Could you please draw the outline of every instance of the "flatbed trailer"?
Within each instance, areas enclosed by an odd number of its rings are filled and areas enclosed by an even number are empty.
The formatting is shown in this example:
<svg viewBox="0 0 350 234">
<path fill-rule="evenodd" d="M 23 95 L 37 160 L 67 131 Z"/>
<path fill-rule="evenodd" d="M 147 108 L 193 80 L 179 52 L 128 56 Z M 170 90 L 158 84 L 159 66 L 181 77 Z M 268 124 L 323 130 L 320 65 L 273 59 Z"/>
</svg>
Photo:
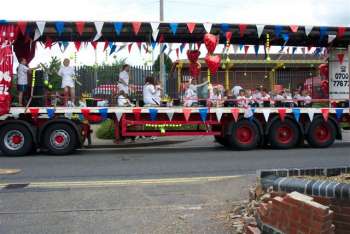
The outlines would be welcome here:
<svg viewBox="0 0 350 234">
<path fill-rule="evenodd" d="M 38 149 L 46 149 L 50 154 L 62 155 L 69 154 L 81 147 L 87 139 L 91 143 L 91 124 L 97 119 L 113 119 L 115 128 L 115 142 L 119 141 L 126 137 L 143 136 L 214 136 L 217 142 L 230 149 L 247 150 L 269 145 L 273 148 L 286 149 L 295 147 L 306 142 L 313 147 L 321 148 L 331 146 L 335 140 L 342 138 L 340 123 L 344 122 L 349 123 L 350 119 L 349 107 L 339 108 L 324 107 L 320 108 L 254 107 L 241 108 L 235 107 L 69 107 L 10 107 L 8 90 L 3 89 L 1 93 L 0 140 L 0 150 L 6 155 L 15 156 L 26 155 Z M 330 45 L 327 39 L 322 38 L 320 28 L 315 27 L 308 38 L 302 29 L 290 31 L 290 26 L 279 26 L 279 30 L 290 34 L 289 45 L 336 47 L 348 49 L 350 42 L 349 28 L 345 28 L 342 37 L 336 38 Z M 113 31 L 112 22 L 108 22 L 102 32 L 104 38 L 99 40 L 115 41 L 148 42 L 152 34 L 150 23 L 140 23 L 139 28 L 140 32 L 135 31 L 134 23 L 124 22 L 125 28 L 118 37 Z M 45 32 L 36 40 L 45 41 L 49 36 L 51 40 L 82 41 L 91 41 L 95 33 L 92 22 L 87 22 L 84 33 L 76 33 L 74 22 L 65 22 L 67 30 L 57 35 L 54 22 L 47 22 Z M 188 32 L 186 24 L 179 24 L 177 35 L 171 32 L 168 23 L 160 23 L 158 27 L 159 33 L 162 37 L 162 42 L 187 42 L 194 43 L 201 42 L 207 29 L 203 24 L 198 23 L 195 32 Z M 257 33 L 258 25 L 246 25 L 243 38 L 237 30 L 241 30 L 241 25 L 231 24 L 225 24 L 234 34 L 230 39 L 232 43 L 266 44 L 266 40 Z M 222 27 L 218 24 L 212 24 L 211 33 L 221 34 Z M 287 45 L 281 38 L 269 41 L 269 45 Z M 264 27 L 265 33 L 273 35 L 276 26 L 270 25 Z M 337 32 L 337 27 L 329 27 L 327 33 Z M 28 22 L 28 27 L 35 28 L 35 22 Z M 225 39 L 220 38 L 218 43 L 226 43 Z M 18 22 L 8 22 L 9 25 L 17 25 Z M 187 124 L 192 128 L 184 128 Z M 348 97 L 345 101 L 350 102 Z"/>
</svg>

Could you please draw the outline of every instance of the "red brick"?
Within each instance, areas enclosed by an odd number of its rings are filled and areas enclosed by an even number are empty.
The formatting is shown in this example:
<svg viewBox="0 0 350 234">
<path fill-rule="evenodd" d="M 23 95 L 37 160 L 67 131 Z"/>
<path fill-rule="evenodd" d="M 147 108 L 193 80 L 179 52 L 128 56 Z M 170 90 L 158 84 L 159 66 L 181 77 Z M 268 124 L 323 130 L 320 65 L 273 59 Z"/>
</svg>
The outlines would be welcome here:
<svg viewBox="0 0 350 234">
<path fill-rule="evenodd" d="M 323 197 L 314 196 L 314 198 L 313 196 L 315 202 L 319 203 L 326 206 L 330 206 L 331 204 L 331 199 Z"/>
<path fill-rule="evenodd" d="M 298 232 L 299 231 L 298 233 L 301 234 L 308 234 L 309 232 L 309 227 L 304 225 L 300 225 Z"/>
<path fill-rule="evenodd" d="M 326 222 L 330 220 L 332 221 L 334 217 L 332 216 L 334 216 L 334 212 L 330 210 L 328 215 L 322 216 L 313 216 L 313 220 L 315 221 L 322 222 Z"/>
<path fill-rule="evenodd" d="M 311 222 L 310 227 L 313 230 L 318 230 L 320 232 L 324 230 L 329 230 L 331 228 L 332 224 L 332 220 L 330 220 L 326 222 L 319 222 L 315 221 Z"/>
<path fill-rule="evenodd" d="M 248 226 L 246 229 L 246 234 L 261 234 L 261 231 L 256 227 Z"/>
<path fill-rule="evenodd" d="M 325 206 L 321 205 L 324 206 L 319 208 L 313 207 L 312 209 L 313 215 L 316 216 L 322 217 L 325 216 L 329 214 L 329 208 Z"/>
</svg>

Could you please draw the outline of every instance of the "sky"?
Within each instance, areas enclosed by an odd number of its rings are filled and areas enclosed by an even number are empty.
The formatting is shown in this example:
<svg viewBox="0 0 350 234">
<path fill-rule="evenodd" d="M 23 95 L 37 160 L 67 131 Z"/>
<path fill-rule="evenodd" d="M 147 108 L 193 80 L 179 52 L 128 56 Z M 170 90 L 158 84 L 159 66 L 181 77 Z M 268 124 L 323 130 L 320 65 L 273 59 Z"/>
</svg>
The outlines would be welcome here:
<svg viewBox="0 0 350 234">
<path fill-rule="evenodd" d="M 350 26 L 350 0 L 344 0 L 251 0 L 164 0 L 164 21 L 169 22 L 215 22 L 259 24 L 301 25 L 346 26 Z M 74 20 L 103 21 L 159 21 L 159 0 L 62 0 L 58 1 L 40 0 L 32 0 L 28 1 L 16 0 L 7 1 L 1 0 L 1 7 L 7 11 L 1 11 L 1 18 L 9 20 L 48 20 L 53 21 L 57 20 L 64 21 Z M 51 51 L 38 46 L 36 56 L 32 63 L 34 65 L 40 62 L 45 62 L 54 55 L 60 58 L 72 57 L 75 50 L 73 45 L 69 46 L 65 53 L 62 53 L 56 44 Z M 152 57 L 139 52 L 135 45 L 130 56 L 126 49 L 116 54 L 117 58 L 126 58 L 129 64 L 142 64 L 146 61 L 151 61 Z M 81 50 L 77 55 L 77 64 L 93 64 L 95 60 L 93 48 L 89 47 Z M 102 52 L 103 45 L 99 45 L 97 55 L 97 62 L 111 62 L 114 58 Z M 175 51 L 169 55 L 174 59 L 176 58 Z"/>
</svg>

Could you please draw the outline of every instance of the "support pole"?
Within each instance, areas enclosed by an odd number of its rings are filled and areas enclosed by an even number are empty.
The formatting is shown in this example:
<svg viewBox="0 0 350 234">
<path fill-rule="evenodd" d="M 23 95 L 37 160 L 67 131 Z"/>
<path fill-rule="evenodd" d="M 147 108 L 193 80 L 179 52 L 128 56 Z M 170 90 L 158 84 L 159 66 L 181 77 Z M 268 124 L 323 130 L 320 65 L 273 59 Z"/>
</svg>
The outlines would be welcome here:
<svg viewBox="0 0 350 234">
<path fill-rule="evenodd" d="M 163 44 L 164 43 L 160 43 L 160 71 L 159 75 L 161 83 L 163 86 L 163 93 L 165 96 L 166 92 L 166 83 L 165 74 L 164 57 L 164 53 L 162 52 Z M 160 0 L 160 22 L 163 22 L 164 20 L 164 0 Z"/>
</svg>

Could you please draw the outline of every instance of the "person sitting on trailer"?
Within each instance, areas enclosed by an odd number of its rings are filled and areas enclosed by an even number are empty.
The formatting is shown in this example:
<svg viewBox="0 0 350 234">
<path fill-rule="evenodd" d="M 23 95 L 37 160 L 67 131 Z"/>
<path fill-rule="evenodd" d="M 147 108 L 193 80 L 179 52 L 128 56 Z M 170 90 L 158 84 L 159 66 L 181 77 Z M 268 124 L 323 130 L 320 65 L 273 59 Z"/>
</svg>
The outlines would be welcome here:
<svg viewBox="0 0 350 234">
<path fill-rule="evenodd" d="M 271 105 L 270 101 L 271 101 L 270 95 L 268 93 L 266 88 L 263 88 L 261 92 L 261 96 L 262 106 L 265 107 L 270 107 Z"/>
<path fill-rule="evenodd" d="M 66 57 L 63 62 L 63 66 L 61 66 L 58 72 L 58 75 L 62 77 L 62 82 L 61 86 L 64 90 L 65 101 L 65 105 L 69 107 L 74 107 L 75 105 L 75 80 L 74 82 L 75 71 L 73 67 L 68 65 L 70 65 L 70 60 Z M 70 100 L 68 102 L 68 96 L 70 96 Z"/>
<path fill-rule="evenodd" d="M 124 64 L 122 67 L 122 71 L 119 73 L 118 86 L 119 91 L 123 91 L 126 93 L 124 94 L 129 94 L 129 72 L 130 66 L 128 64 Z"/>
<path fill-rule="evenodd" d="M 248 107 L 249 100 L 247 100 L 246 93 L 247 92 L 243 89 L 240 89 L 237 97 L 236 98 L 237 102 L 237 106 L 241 108 L 245 108 Z"/>
<path fill-rule="evenodd" d="M 293 107 L 294 105 L 294 101 L 292 97 L 292 95 L 289 89 L 285 89 L 283 93 L 284 100 L 282 101 L 284 105 L 284 107 Z"/>
<path fill-rule="evenodd" d="M 223 100 L 222 95 L 218 87 L 214 87 L 214 89 L 211 85 L 211 88 L 209 90 L 209 95 L 208 106 L 219 107 L 221 107 L 223 104 Z"/>
<path fill-rule="evenodd" d="M 261 94 L 261 88 L 259 87 L 257 87 L 254 91 L 252 95 L 253 104 L 251 104 L 255 107 L 263 106 L 262 105 L 263 103 L 261 99 L 262 95 Z"/>
<path fill-rule="evenodd" d="M 312 99 L 307 90 L 303 90 L 302 93 L 302 97 L 301 97 L 303 105 L 303 107 L 311 107 L 312 105 Z"/>
<path fill-rule="evenodd" d="M 155 81 L 154 77 L 150 76 L 147 76 L 145 80 L 145 84 L 143 87 L 143 101 L 145 106 L 158 106 L 160 105 L 159 101 L 160 97 L 158 95 L 159 93 L 157 87 L 156 89 Z"/>
<path fill-rule="evenodd" d="M 248 106 L 252 106 L 254 105 L 254 101 L 252 95 L 252 90 L 250 89 L 246 89 L 245 92 L 246 102 Z"/>
<path fill-rule="evenodd" d="M 134 106 L 131 102 L 127 94 L 126 94 L 122 89 L 119 93 L 117 101 L 119 107 L 130 107 Z"/>
<path fill-rule="evenodd" d="M 281 107 L 283 106 L 283 102 L 285 98 L 284 96 L 284 92 L 283 90 L 278 92 L 276 93 L 278 94 L 274 95 L 274 103 L 275 107 Z"/>
<path fill-rule="evenodd" d="M 18 98 L 19 106 L 23 106 L 23 97 L 25 92 L 27 92 L 28 88 L 28 72 L 36 69 L 40 67 L 33 68 L 29 68 L 28 65 L 27 61 L 25 58 L 21 58 L 20 61 L 19 65 L 17 69 L 17 82 Z"/>
<path fill-rule="evenodd" d="M 241 86 L 237 85 L 235 85 L 232 89 L 232 91 L 231 91 L 234 97 L 238 97 L 239 93 L 239 91 L 243 89 Z"/>
</svg>

